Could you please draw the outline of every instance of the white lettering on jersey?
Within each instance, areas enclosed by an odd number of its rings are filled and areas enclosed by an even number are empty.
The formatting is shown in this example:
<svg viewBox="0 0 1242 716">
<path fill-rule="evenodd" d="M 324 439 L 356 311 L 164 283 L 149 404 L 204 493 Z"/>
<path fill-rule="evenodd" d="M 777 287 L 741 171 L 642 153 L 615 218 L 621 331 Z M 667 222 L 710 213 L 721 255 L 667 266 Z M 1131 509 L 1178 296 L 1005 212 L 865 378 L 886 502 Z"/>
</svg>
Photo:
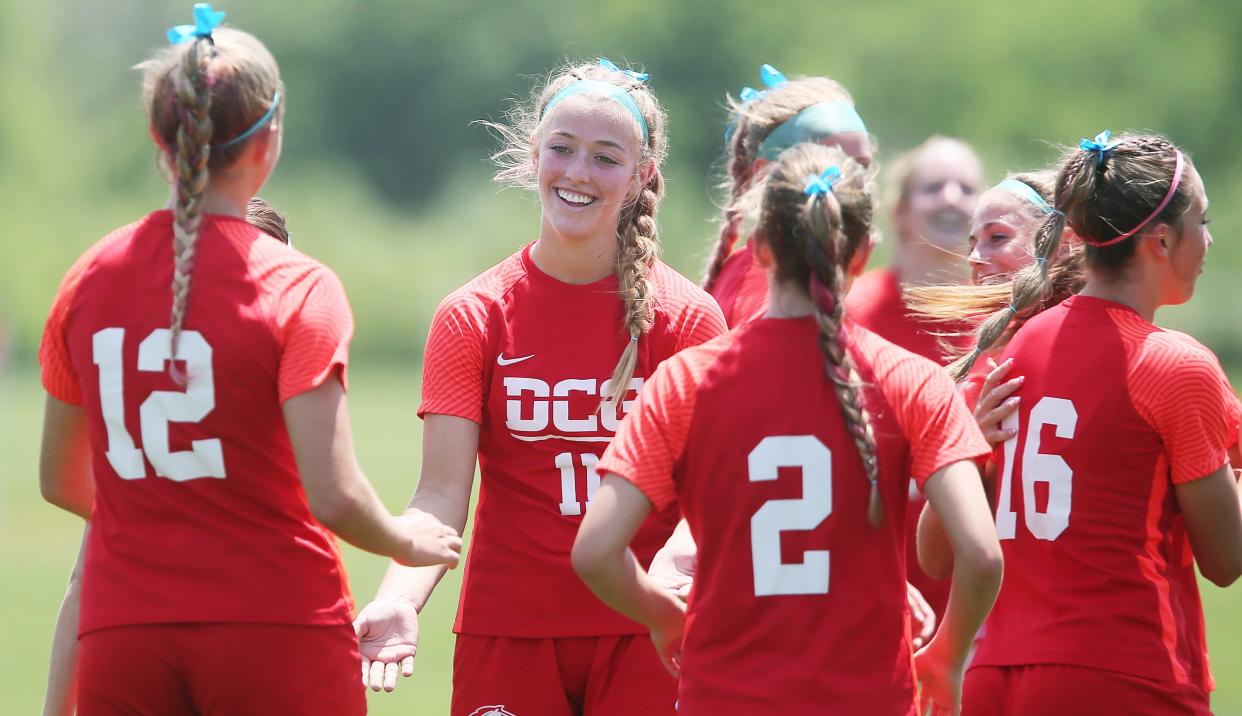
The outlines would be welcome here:
<svg viewBox="0 0 1242 716">
<path fill-rule="evenodd" d="M 570 395 L 575 394 L 605 398 L 610 395 L 608 382 L 595 379 L 564 379 L 551 386 L 541 379 L 507 376 L 503 378 L 506 394 L 506 425 L 515 439 L 530 442 L 558 439 L 579 442 L 609 442 L 621 419 L 631 409 L 644 382 L 644 378 L 632 378 L 626 394 L 634 394 L 629 400 L 621 400 L 619 414 L 606 411 L 593 411 L 572 416 Z M 601 430 L 610 434 L 601 435 Z"/>
</svg>

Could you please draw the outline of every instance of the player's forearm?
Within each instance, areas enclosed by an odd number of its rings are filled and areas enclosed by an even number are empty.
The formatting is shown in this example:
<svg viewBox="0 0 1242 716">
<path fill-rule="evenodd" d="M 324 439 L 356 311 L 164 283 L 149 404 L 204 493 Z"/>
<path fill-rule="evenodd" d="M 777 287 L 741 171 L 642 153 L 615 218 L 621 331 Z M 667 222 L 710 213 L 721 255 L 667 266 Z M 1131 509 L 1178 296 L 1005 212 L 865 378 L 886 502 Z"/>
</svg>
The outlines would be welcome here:
<svg viewBox="0 0 1242 716">
<path fill-rule="evenodd" d="M 631 550 L 627 549 L 620 554 L 606 555 L 584 555 L 576 546 L 573 556 L 574 569 L 591 590 L 607 605 L 623 615 L 650 628 L 659 628 L 681 610 L 677 598 L 651 580 L 642 568 Z"/>
<path fill-rule="evenodd" d="M 400 556 L 408 551 L 410 538 L 402 533 L 397 522 L 382 504 L 370 483 L 358 472 L 345 480 L 333 494 L 321 495 L 312 508 L 317 519 L 342 539 L 359 549 L 388 557 Z"/>
<path fill-rule="evenodd" d="M 445 566 L 409 567 L 393 562 L 389 566 L 376 594 L 375 601 L 405 600 L 412 604 L 417 611 L 421 611 L 447 570 Z M 432 515 L 445 524 L 463 534 L 469 508 L 469 491 L 439 489 L 435 480 L 422 480 L 407 509 L 417 509 Z"/>
</svg>

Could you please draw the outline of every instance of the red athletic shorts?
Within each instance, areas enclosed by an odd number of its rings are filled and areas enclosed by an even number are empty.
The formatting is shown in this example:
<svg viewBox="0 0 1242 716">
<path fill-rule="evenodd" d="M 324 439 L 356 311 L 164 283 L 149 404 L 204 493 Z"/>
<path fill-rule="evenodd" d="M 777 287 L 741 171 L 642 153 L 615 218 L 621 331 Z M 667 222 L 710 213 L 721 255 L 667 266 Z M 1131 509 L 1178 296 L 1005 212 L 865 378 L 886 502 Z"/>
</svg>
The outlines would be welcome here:
<svg viewBox="0 0 1242 716">
<path fill-rule="evenodd" d="M 78 670 L 78 716 L 332 716 L 360 716 L 366 713 L 365 693 L 359 678 L 361 666 L 356 637 L 350 625 L 324 627 L 291 625 L 195 623 L 114 627 L 87 633 L 80 638 Z"/>
<path fill-rule="evenodd" d="M 970 668 L 964 680 L 962 716 L 1101 716 L 1111 714 L 1130 716 L 1211 716 L 1208 695 L 1193 686 L 1152 680 L 1122 673 L 1071 665 L 1048 664 L 1009 667 L 983 666 Z"/>
<path fill-rule="evenodd" d="M 460 635 L 456 639 L 451 716 L 673 716 L 675 712 L 677 681 L 665 670 L 648 635 L 637 635 L 535 639 Z"/>
</svg>

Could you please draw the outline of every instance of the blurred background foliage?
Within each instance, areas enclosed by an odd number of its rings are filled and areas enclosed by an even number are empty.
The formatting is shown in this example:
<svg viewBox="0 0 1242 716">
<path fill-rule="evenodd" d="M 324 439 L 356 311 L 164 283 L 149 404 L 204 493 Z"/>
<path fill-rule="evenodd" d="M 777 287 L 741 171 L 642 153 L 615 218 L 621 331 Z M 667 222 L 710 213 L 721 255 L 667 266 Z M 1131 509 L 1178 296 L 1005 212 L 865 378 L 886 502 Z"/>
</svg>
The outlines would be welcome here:
<svg viewBox="0 0 1242 716">
<path fill-rule="evenodd" d="M 419 428 L 415 417 L 422 345 L 433 309 L 444 294 L 537 236 L 538 204 L 532 197 L 492 185 L 487 157 L 495 142 L 474 120 L 502 117 L 510 98 L 525 97 L 537 77 L 567 60 L 604 56 L 645 66 L 670 116 L 671 154 L 665 167 L 669 191 L 660 213 L 665 260 L 696 279 L 714 241 L 725 94 L 758 83 L 758 66 L 768 61 L 790 75 L 827 74 L 849 87 L 879 144 L 881 166 L 934 132 L 963 137 L 978 147 L 992 180 L 1051 161 L 1060 145 L 1108 128 L 1161 130 L 1192 154 L 1209 190 L 1215 243 L 1193 302 L 1160 312 L 1157 321 L 1188 331 L 1214 349 L 1236 379 L 1242 372 L 1242 344 L 1236 290 L 1242 282 L 1242 134 L 1236 131 L 1242 98 L 1242 3 L 1187 0 L 1048 0 L 1032 4 L 967 0 L 871 0 L 865 3 L 617 0 L 605 3 L 391 0 L 217 0 L 230 22 L 262 38 L 280 61 L 288 92 L 284 158 L 262 195 L 288 214 L 295 245 L 336 269 L 348 290 L 356 316 L 353 402 L 360 457 L 390 508 L 400 509 L 414 486 Z M 34 713 L 40 698 L 51 626 L 80 532 L 76 521 L 40 502 L 34 480 L 40 394 L 33 365 L 43 321 L 60 277 L 82 250 L 112 229 L 163 205 L 169 192 L 157 173 L 133 66 L 162 43 L 166 27 L 191 21 L 189 0 L 0 0 L 0 237 L 8 258 L 0 262 L 0 364 L 7 343 L 9 375 L 0 377 L 0 583 L 6 595 L 0 625 L 0 712 Z M 450 582 L 424 617 L 420 677 L 396 696 L 371 699 L 374 713 L 446 713 L 449 621 L 456 599 Z M 1213 705 L 1220 714 L 1242 713 L 1239 590 L 1206 589 L 1209 634 L 1220 688 Z M 380 559 L 345 550 L 359 601 L 368 600 L 384 564 Z"/>
<path fill-rule="evenodd" d="M 790 0 L 765 8 L 739 0 L 668 3 L 643 0 L 603 3 L 301 0 L 224 4 L 229 21 L 260 36 L 279 58 L 288 90 L 284 160 L 262 194 L 287 213 L 297 246 L 333 265 L 347 285 L 359 320 L 354 354 L 362 361 L 416 360 L 432 309 L 446 292 L 536 235 L 538 203 L 488 182 L 491 136 L 472 121 L 502 116 L 510 98 L 526 96 L 535 78 L 567 59 L 603 55 L 644 65 L 670 116 L 669 193 L 661 212 L 665 257 L 695 278 L 712 241 L 725 94 L 757 81 L 758 64 L 769 61 L 789 74 L 828 74 L 849 86 L 879 143 L 881 163 L 935 132 L 964 137 L 977 145 L 994 180 L 1010 169 L 1037 167 L 1055 156 L 1055 146 L 1108 127 L 1162 130 L 1193 154 L 1210 190 L 1216 243 L 1198 296 L 1189 306 L 1162 312 L 1161 321 L 1189 330 L 1213 347 L 1231 367 L 1242 366 L 1242 338 L 1227 311 L 1242 264 L 1236 233 L 1242 208 L 1227 199 L 1242 189 L 1242 136 L 1234 130 L 1242 103 L 1242 5 L 1188 0 L 1049 1 L 1031 6 L 967 1 L 878 0 L 835 4 Z M 141 113 L 138 72 L 127 70 L 160 43 L 165 27 L 190 20 L 188 1 L 149 0 L 8 2 L 0 3 L 0 233 L 11 249 L 0 267 L 0 326 L 7 326 L 15 361 L 29 366 L 56 282 L 78 253 L 107 231 L 163 203 L 166 195 Z"/>
</svg>

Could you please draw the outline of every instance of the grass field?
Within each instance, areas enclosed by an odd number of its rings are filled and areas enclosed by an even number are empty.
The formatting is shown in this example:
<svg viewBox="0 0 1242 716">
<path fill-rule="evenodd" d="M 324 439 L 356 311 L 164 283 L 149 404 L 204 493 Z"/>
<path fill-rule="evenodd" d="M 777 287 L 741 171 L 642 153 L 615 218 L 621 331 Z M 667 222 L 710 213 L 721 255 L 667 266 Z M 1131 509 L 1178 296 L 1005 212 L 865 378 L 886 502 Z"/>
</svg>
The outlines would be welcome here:
<svg viewBox="0 0 1242 716">
<path fill-rule="evenodd" d="M 34 372 L 0 374 L 0 645 L 0 715 L 38 714 L 42 698 L 52 626 L 80 534 L 80 522 L 42 502 L 37 492 L 36 471 L 42 395 Z M 407 502 L 417 476 L 421 425 L 414 413 L 418 398 L 418 368 L 412 365 L 407 369 L 357 369 L 352 372 L 350 401 L 360 462 L 390 509 L 398 510 Z M 436 715 L 448 713 L 453 638 L 449 630 L 457 600 L 460 572 L 454 572 L 443 582 L 422 616 L 420 652 L 414 677 L 403 680 L 395 694 L 369 694 L 370 713 L 380 715 Z M 1218 716 L 1242 716 L 1242 586 L 1223 591 L 1205 582 L 1203 588 L 1213 667 L 1219 685 L 1212 704 Z M 356 599 L 364 604 L 373 593 L 385 566 L 381 559 L 346 548 L 346 559 Z"/>
</svg>

